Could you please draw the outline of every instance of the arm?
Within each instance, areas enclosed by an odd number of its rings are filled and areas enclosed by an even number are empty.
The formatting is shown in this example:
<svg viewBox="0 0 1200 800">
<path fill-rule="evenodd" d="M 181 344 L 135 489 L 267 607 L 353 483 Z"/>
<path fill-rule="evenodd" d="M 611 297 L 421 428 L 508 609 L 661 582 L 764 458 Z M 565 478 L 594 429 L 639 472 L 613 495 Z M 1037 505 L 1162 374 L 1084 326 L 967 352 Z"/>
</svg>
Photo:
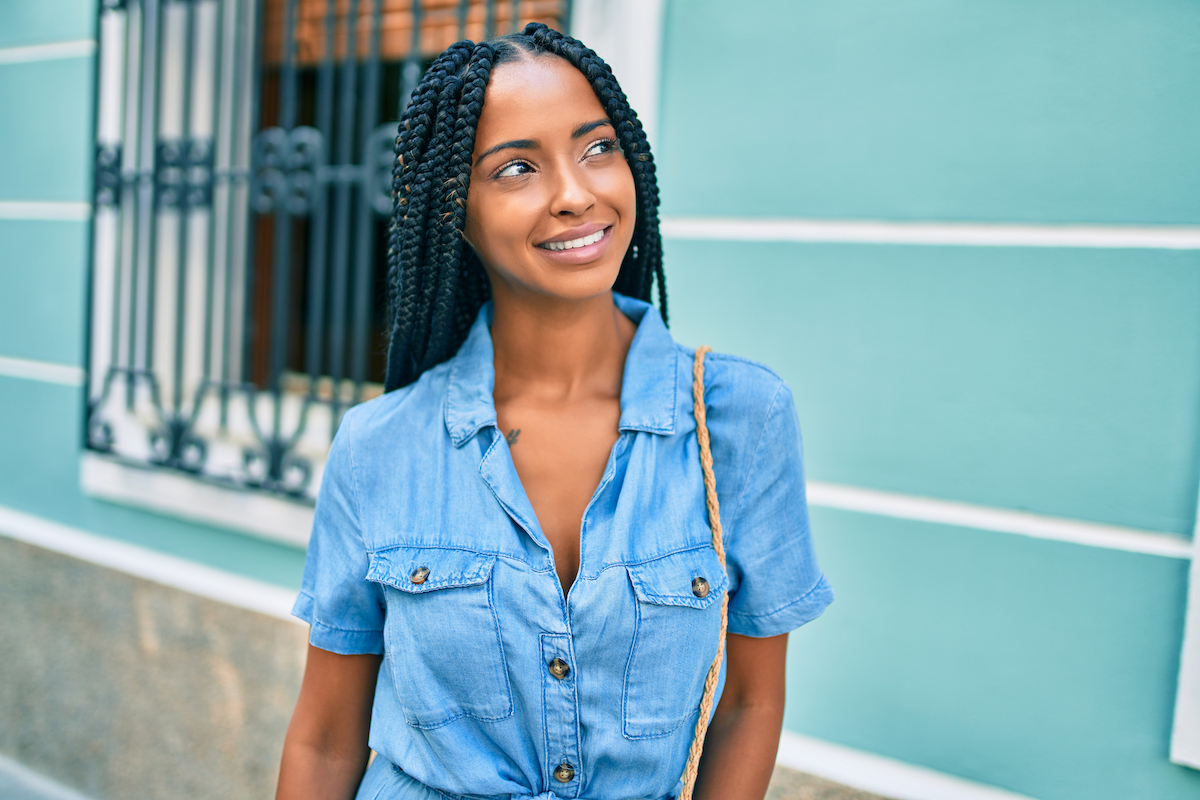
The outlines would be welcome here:
<svg viewBox="0 0 1200 800">
<path fill-rule="evenodd" d="M 369 754 L 368 735 L 375 686 L 381 657 L 376 655 L 338 655 L 310 645 L 300 695 L 285 738 L 276 800 L 305 800 L 310 797 L 325 800 L 350 800 L 355 796 L 367 764 Z"/>
<path fill-rule="evenodd" d="M 709 728 L 700 764 L 694 797 L 698 800 L 761 800 L 766 793 L 776 758 L 784 711 L 787 634 L 760 639 L 730 633 L 727 638 L 726 679 L 723 693 Z"/>
</svg>

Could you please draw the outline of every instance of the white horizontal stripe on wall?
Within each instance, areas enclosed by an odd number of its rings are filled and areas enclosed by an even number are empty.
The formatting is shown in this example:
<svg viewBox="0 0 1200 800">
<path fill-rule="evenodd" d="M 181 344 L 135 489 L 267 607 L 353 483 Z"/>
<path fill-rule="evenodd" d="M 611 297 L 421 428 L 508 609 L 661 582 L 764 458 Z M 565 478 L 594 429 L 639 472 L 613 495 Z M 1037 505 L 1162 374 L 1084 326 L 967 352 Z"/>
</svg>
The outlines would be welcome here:
<svg viewBox="0 0 1200 800">
<path fill-rule="evenodd" d="M 302 624 L 289 613 L 298 592 L 200 564 L 195 562 L 104 537 L 41 517 L 0 506 L 0 535 L 55 552 L 207 598 L 280 619 Z"/>
<path fill-rule="evenodd" d="M 862 790 L 879 794 L 895 800 L 1034 800 L 1027 796 L 870 753 L 808 737 L 784 730 L 781 736 L 777 760 L 779 764 Z"/>
<path fill-rule="evenodd" d="M 92 56 L 96 49 L 96 42 L 92 39 L 83 39 L 31 45 L 0 48 L 0 65 L 64 59 Z"/>
<path fill-rule="evenodd" d="M 850 243 L 907 245 L 1047 247 L 1125 249 L 1200 249 L 1200 227 L 1175 226 L 1046 225 L 1017 223 L 904 222 L 859 220 L 780 219 L 667 217 L 660 222 L 664 237 L 679 239 L 773 242 Z"/>
<path fill-rule="evenodd" d="M 1193 543 L 1189 538 L 1170 533 L 1157 532 L 938 499 L 821 482 L 808 482 L 808 500 L 811 505 L 859 512 L 889 517 L 965 527 L 1173 558 L 1192 559 Z"/>
<path fill-rule="evenodd" d="M 85 379 L 85 372 L 81 367 L 10 357 L 0 356 L 0 376 L 19 378 L 71 386 L 82 386 Z"/>
<path fill-rule="evenodd" d="M 0 200 L 0 219 L 39 221 L 86 221 L 91 218 L 92 208 L 91 203 L 81 202 L 19 201 L 10 201 Z"/>
</svg>

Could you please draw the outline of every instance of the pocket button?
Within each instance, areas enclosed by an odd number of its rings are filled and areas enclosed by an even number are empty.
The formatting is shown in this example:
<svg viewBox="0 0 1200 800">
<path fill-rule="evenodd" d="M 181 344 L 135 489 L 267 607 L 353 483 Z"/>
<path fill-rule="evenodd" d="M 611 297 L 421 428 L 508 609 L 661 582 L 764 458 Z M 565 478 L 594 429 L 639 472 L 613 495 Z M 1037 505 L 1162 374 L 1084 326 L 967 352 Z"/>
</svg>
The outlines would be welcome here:
<svg viewBox="0 0 1200 800">
<path fill-rule="evenodd" d="M 703 577 L 695 577 L 691 584 L 692 591 L 695 596 L 699 598 L 704 598 L 710 593 L 710 583 Z"/>
<path fill-rule="evenodd" d="M 561 680 L 567 677 L 570 671 L 570 667 L 565 661 L 560 658 L 554 658 L 548 665 L 548 669 L 551 675 L 557 679 Z"/>
<path fill-rule="evenodd" d="M 414 569 L 410 576 L 410 579 L 413 584 L 423 584 L 427 579 L 430 573 L 429 567 L 421 566 L 415 569 Z"/>
</svg>

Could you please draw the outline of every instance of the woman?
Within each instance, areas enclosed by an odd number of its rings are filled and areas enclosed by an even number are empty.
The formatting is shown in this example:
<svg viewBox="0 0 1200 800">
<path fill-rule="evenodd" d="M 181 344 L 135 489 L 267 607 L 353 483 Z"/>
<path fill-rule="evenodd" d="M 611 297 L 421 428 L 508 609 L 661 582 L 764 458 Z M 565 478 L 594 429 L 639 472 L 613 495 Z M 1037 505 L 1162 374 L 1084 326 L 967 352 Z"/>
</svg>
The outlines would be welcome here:
<svg viewBox="0 0 1200 800">
<path fill-rule="evenodd" d="M 761 800 L 771 773 L 782 719 L 787 632 L 816 617 L 833 598 L 811 552 L 795 414 L 789 389 L 768 369 L 738 358 L 710 355 L 703 383 L 727 559 L 723 570 L 709 529 L 692 402 L 692 355 L 667 334 L 654 168 L 641 127 L 607 66 L 580 42 L 532 24 L 523 33 L 485 44 L 455 44 L 430 67 L 407 111 L 397 145 L 396 208 L 390 246 L 393 323 L 386 394 L 346 413 L 326 464 L 297 614 L 312 625 L 306 673 L 284 749 L 278 798 L 440 799 L 449 796 L 536 798 L 661 798 L 677 794 L 720 632 L 721 598 L 728 592 L 728 637 L 719 698 L 704 748 L 695 797 Z M 660 311 L 647 303 L 657 280 Z"/>
</svg>

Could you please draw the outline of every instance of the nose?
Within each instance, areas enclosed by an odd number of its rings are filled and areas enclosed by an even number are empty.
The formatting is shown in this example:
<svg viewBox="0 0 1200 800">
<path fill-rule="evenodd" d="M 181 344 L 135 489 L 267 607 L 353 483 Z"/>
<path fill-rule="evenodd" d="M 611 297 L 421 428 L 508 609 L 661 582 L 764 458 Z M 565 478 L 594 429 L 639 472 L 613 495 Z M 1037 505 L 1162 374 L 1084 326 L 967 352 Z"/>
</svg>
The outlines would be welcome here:
<svg viewBox="0 0 1200 800">
<path fill-rule="evenodd" d="M 596 202 L 596 198 L 590 186 L 586 171 L 579 165 L 572 163 L 556 169 L 557 179 L 554 185 L 550 211 L 553 216 L 580 216 L 587 212 Z"/>
</svg>

